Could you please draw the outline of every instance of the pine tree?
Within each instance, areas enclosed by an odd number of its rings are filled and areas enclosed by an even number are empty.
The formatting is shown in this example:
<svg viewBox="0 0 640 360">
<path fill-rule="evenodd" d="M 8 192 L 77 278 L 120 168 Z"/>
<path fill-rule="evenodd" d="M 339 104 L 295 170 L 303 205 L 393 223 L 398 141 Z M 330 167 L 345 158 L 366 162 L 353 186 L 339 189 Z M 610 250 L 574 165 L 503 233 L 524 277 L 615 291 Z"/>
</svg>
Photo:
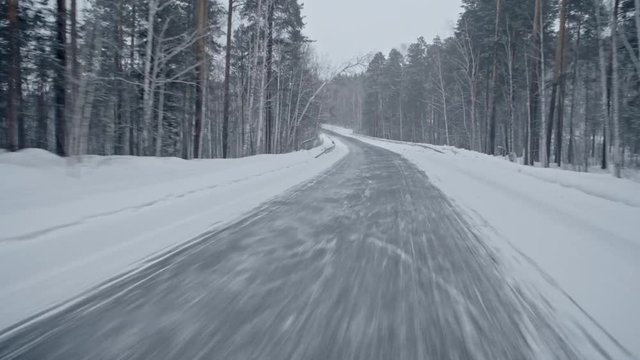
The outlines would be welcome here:
<svg viewBox="0 0 640 360">
<path fill-rule="evenodd" d="M 384 137 L 383 112 L 385 107 L 384 100 L 384 66 L 386 59 L 382 53 L 376 53 L 369 64 L 365 76 L 365 96 L 363 113 L 364 125 L 364 130 L 365 134 L 378 137 Z"/>
</svg>

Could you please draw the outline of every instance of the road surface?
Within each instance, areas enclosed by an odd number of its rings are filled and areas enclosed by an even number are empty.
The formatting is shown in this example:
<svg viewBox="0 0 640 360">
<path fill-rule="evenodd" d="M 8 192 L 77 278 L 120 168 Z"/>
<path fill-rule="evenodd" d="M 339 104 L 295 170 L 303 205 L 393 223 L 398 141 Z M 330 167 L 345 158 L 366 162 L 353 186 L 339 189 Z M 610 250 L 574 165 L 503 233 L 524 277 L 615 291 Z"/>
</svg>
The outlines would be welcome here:
<svg viewBox="0 0 640 360">
<path fill-rule="evenodd" d="M 559 359 L 579 358 L 552 318 L 507 283 L 497 260 L 476 236 L 447 198 L 430 183 L 426 175 L 397 154 L 343 137 L 351 152 L 326 174 L 269 203 L 250 216 L 141 271 L 95 293 L 79 303 L 1 340 L 0 358 L 41 359 L 364 359 L 526 359 L 552 356 Z"/>
</svg>

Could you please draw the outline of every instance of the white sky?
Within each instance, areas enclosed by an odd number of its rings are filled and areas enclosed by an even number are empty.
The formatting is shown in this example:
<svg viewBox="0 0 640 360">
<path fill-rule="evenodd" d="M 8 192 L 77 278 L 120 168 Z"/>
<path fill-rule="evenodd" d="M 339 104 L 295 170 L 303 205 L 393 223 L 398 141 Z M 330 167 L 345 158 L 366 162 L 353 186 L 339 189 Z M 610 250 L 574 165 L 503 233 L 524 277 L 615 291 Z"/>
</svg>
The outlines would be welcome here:
<svg viewBox="0 0 640 360">
<path fill-rule="evenodd" d="M 303 0 L 307 36 L 316 41 L 314 45 L 321 59 L 337 63 L 347 61 L 355 57 L 364 55 L 374 51 L 381 51 L 386 54 L 392 47 L 400 48 L 422 36 L 429 42 L 437 35 L 443 37 L 451 35 L 460 10 L 461 0 Z"/>
</svg>

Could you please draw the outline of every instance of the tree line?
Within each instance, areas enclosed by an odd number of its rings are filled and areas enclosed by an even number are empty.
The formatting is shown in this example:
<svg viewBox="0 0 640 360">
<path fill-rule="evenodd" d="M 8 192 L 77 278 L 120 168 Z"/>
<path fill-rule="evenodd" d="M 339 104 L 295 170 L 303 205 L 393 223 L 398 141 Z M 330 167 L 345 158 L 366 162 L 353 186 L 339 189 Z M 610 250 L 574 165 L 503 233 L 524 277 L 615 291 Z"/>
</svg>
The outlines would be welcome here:
<svg viewBox="0 0 640 360">
<path fill-rule="evenodd" d="M 303 33 L 305 25 L 301 14 L 302 6 L 298 0 L 228 0 L 224 3 L 211 0 L 79 0 L 7 0 L 0 4 L 0 147 L 13 151 L 28 147 L 37 147 L 53 151 L 62 156 L 84 154 L 158 156 L 176 156 L 186 158 L 240 157 L 254 154 L 288 152 L 310 144 L 318 130 L 319 101 L 314 94 L 322 84 L 309 40 Z"/>
<path fill-rule="evenodd" d="M 364 74 L 339 77 L 332 82 L 331 91 L 326 97 L 329 121 L 340 122 L 345 119 L 364 134 L 391 139 L 449 145 L 522 159 L 525 164 L 557 165 L 585 169 L 591 166 L 611 167 L 618 177 L 623 166 L 640 166 L 640 0 L 463 0 L 463 6 L 453 35 L 444 39 L 437 37 L 429 44 L 423 37 L 399 50 L 394 48 L 387 56 L 381 53 L 374 54 Z"/>
</svg>

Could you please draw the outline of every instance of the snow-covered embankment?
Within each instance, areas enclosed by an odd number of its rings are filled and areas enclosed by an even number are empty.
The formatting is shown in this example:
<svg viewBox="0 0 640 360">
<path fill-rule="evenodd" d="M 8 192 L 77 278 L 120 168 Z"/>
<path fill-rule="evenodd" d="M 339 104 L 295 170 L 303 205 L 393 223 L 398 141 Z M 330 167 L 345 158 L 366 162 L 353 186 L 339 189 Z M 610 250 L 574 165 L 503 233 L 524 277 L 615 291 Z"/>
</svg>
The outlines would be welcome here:
<svg viewBox="0 0 640 360">
<path fill-rule="evenodd" d="M 347 147 L 338 141 L 334 150 L 316 159 L 316 156 L 332 144 L 330 139 L 323 135 L 323 145 L 312 150 L 280 155 L 263 155 L 240 159 L 222 160 L 182 160 L 173 158 L 106 157 L 90 156 L 73 160 L 63 159 L 43 151 L 31 149 L 16 153 L 0 153 L 0 271 L 0 330 L 79 294 L 88 289 L 121 273 L 137 267 L 152 256 L 168 251 L 211 229 L 232 221 L 278 195 L 317 176 L 334 164 L 348 152 Z"/>
</svg>

